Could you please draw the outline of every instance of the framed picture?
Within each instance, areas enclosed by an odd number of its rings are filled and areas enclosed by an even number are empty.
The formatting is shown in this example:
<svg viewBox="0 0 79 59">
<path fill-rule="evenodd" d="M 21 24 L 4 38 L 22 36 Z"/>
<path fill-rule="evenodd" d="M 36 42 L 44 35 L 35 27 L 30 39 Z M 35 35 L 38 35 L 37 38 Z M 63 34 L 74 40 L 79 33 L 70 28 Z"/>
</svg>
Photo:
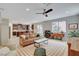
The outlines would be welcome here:
<svg viewBox="0 0 79 59">
<path fill-rule="evenodd" d="M 78 24 L 76 23 L 73 23 L 69 24 L 69 29 L 76 30 L 74 29 L 78 29 Z"/>
</svg>

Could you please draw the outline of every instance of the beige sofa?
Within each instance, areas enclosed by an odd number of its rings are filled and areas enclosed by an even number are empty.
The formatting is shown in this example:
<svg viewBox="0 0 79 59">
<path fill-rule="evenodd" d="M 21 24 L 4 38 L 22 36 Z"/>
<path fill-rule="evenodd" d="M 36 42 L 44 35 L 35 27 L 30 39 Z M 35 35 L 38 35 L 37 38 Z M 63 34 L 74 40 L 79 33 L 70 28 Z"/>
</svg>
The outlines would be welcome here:
<svg viewBox="0 0 79 59">
<path fill-rule="evenodd" d="M 25 46 L 35 43 L 34 42 L 35 36 L 33 35 L 34 36 L 29 35 L 31 36 L 25 35 L 21 35 L 20 37 L 20 41 L 19 42 L 20 46 L 26 47 Z"/>
</svg>

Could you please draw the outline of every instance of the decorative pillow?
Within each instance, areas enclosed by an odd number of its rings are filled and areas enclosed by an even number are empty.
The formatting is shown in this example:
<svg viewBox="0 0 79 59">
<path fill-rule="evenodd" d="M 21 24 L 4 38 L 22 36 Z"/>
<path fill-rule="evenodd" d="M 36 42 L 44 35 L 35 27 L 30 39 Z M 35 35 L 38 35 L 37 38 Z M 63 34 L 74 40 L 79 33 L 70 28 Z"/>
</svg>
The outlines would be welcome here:
<svg viewBox="0 0 79 59">
<path fill-rule="evenodd" d="M 33 38 L 36 36 L 33 34 L 31 34 L 30 37 Z"/>
<path fill-rule="evenodd" d="M 28 33 L 25 37 L 25 39 L 28 39 L 29 38 L 29 34 Z"/>
<path fill-rule="evenodd" d="M 27 37 L 24 35 L 20 35 L 21 38 L 25 39 Z"/>
</svg>

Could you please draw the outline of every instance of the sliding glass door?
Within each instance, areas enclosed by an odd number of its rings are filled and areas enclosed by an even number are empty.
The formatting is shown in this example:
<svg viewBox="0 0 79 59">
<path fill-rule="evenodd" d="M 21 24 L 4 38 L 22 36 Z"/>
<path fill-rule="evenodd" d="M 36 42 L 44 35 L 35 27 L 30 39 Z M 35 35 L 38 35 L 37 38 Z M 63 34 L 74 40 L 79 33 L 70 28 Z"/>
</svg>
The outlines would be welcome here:
<svg viewBox="0 0 79 59">
<path fill-rule="evenodd" d="M 59 32 L 64 32 L 65 34 L 66 30 L 66 21 L 54 21 L 56 22 L 52 22 L 52 32 L 56 32 L 54 33 Z"/>
</svg>

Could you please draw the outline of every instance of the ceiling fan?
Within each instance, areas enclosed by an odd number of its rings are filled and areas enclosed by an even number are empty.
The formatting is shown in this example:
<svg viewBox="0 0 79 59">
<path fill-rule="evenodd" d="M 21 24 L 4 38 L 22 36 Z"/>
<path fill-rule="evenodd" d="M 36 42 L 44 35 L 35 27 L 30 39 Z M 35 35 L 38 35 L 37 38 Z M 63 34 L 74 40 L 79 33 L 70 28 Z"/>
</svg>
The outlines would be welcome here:
<svg viewBox="0 0 79 59">
<path fill-rule="evenodd" d="M 40 13 L 35 13 L 38 14 L 42 14 L 46 16 L 44 17 L 48 17 L 48 13 L 54 10 L 52 9 L 47 9 L 49 10 L 44 9 L 44 12 Z"/>
</svg>

